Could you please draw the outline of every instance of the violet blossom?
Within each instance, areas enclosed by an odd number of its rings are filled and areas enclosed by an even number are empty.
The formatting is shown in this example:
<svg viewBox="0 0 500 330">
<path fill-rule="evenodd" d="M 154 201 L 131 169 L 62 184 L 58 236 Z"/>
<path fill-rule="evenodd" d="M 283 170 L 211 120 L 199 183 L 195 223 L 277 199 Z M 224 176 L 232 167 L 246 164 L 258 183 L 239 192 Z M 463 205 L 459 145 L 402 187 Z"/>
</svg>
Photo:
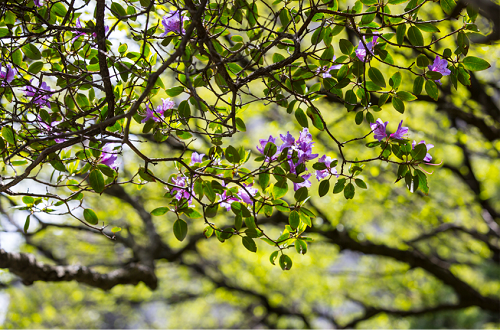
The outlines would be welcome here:
<svg viewBox="0 0 500 330">
<path fill-rule="evenodd" d="M 408 127 L 402 127 L 403 120 L 401 120 L 401 121 L 396 132 L 391 134 L 390 135 L 391 138 L 402 140 L 406 138 L 405 136 L 408 132 Z"/>
<path fill-rule="evenodd" d="M 47 84 L 46 82 L 42 82 L 39 89 L 30 85 L 27 86 L 25 92 L 25 96 L 27 97 L 31 97 L 33 98 L 31 102 L 35 104 L 39 104 L 40 106 L 44 106 L 44 105 L 50 108 L 51 106 L 49 100 L 50 96 L 53 94 L 51 89 Z M 29 81 L 32 83 L 33 79 Z"/>
<path fill-rule="evenodd" d="M 231 210 L 231 204 L 234 202 L 240 201 L 240 199 L 236 197 L 227 195 L 227 191 L 223 191 L 222 195 L 217 194 L 220 198 L 220 206 L 225 208 L 227 212 L 228 211 Z"/>
<path fill-rule="evenodd" d="M 41 128 L 42 129 L 46 131 L 49 134 L 60 135 L 56 133 L 53 133 L 53 128 L 62 122 L 64 121 L 60 120 L 62 121 L 53 121 L 49 123 L 45 122 L 41 117 L 40 115 L 37 115 L 37 120 Z M 66 139 L 62 138 L 56 138 L 53 140 L 57 143 L 61 143 L 66 141 Z"/>
<path fill-rule="evenodd" d="M 13 68 L 9 65 L 7 65 L 5 69 L 5 73 L 0 65 L 0 86 L 4 86 L 11 83 L 17 74 L 19 72 L 14 68 Z"/>
<path fill-rule="evenodd" d="M 322 73 L 322 77 L 325 78 L 332 78 L 332 76 L 330 73 L 331 70 L 337 70 L 341 68 L 342 66 L 342 64 L 336 64 L 338 65 L 333 65 L 330 67 L 326 66 L 320 67 L 316 70 L 316 74 L 318 74 Z M 332 61 L 334 61 L 336 60 L 336 56 L 333 56 Z"/>
<path fill-rule="evenodd" d="M 41 0 L 33 0 L 35 5 L 38 7 L 44 6 L 43 5 L 43 3 L 42 5 Z"/>
<path fill-rule="evenodd" d="M 157 107 L 156 112 L 163 116 L 164 116 L 164 112 L 171 109 L 175 106 L 175 104 L 174 102 L 169 99 L 171 98 L 163 99 L 162 97 L 162 104 Z"/>
<path fill-rule="evenodd" d="M 75 36 L 73 37 L 73 41 L 74 41 L 80 37 L 80 36 L 85 35 L 86 35 L 86 33 L 75 30 L 74 33 L 75 31 Z M 76 20 L 76 22 L 75 27 L 81 29 L 82 27 L 81 23 L 78 17 Z"/>
<path fill-rule="evenodd" d="M 182 176 L 178 176 L 171 179 L 172 183 L 177 187 L 171 187 L 170 189 L 170 193 L 172 194 L 176 191 L 175 198 L 180 201 L 184 198 L 187 199 L 189 205 L 191 205 L 192 201 L 192 195 L 189 190 L 186 183 L 186 178 Z"/>
<path fill-rule="evenodd" d="M 387 136 L 386 129 L 387 124 L 388 126 L 388 121 L 384 123 L 380 118 L 378 119 L 377 119 L 376 123 L 370 124 L 370 126 L 372 130 L 374 133 L 374 138 L 380 141 L 382 141 Z"/>
<path fill-rule="evenodd" d="M 324 163 L 327 168 L 323 170 L 316 170 L 316 177 L 318 181 L 319 181 L 332 174 L 337 176 L 335 177 L 339 177 L 336 168 L 331 168 L 331 164 L 335 159 L 330 158 L 332 157 L 326 157 L 328 156 L 324 155 L 317 161 L 323 163 Z"/>
<path fill-rule="evenodd" d="M 428 151 L 435 146 L 431 144 L 426 144 L 424 140 L 423 140 L 418 143 L 418 144 L 422 144 L 422 143 L 426 146 L 427 150 Z M 432 157 L 427 151 L 426 155 L 423 160 L 425 162 L 430 162 L 432 159 Z M 412 149 L 414 149 L 417 144 L 416 141 L 413 141 L 412 145 Z"/>
<path fill-rule="evenodd" d="M 245 189 L 241 188 L 238 190 L 238 196 L 243 202 L 248 204 L 253 205 L 253 201 L 251 197 L 256 195 L 258 191 L 258 189 L 252 187 L 253 183 L 248 185 L 244 183 L 242 183 L 243 187 L 245 187 Z"/>
<path fill-rule="evenodd" d="M 155 116 L 155 112 L 149 108 L 149 107 L 146 103 L 146 110 L 144 114 L 142 116 L 145 118 L 140 122 L 143 123 L 144 123 L 151 119 L 155 121 L 155 122 L 159 122 L 160 120 L 161 119 Z"/>
<path fill-rule="evenodd" d="M 376 44 L 377 44 L 378 36 L 374 35 L 372 41 L 371 41 L 367 43 L 365 38 L 363 35 L 363 40 L 365 41 L 367 49 L 365 47 L 362 41 L 360 40 L 358 47 L 355 52 L 357 57 L 360 61 L 365 62 L 366 60 L 367 52 L 368 50 L 368 53 L 373 55 L 373 49 Z"/>
<path fill-rule="evenodd" d="M 311 173 L 307 173 L 307 174 L 301 176 L 304 180 L 303 182 L 299 183 L 293 183 L 294 187 L 294 191 L 296 191 L 301 188 L 303 187 L 307 187 L 307 188 L 311 187 L 311 183 L 308 179 L 311 177 Z"/>
<path fill-rule="evenodd" d="M 271 134 L 268 139 L 269 140 L 261 139 L 259 140 L 260 146 L 258 146 L 256 147 L 259 152 L 264 155 L 265 148 L 267 144 L 267 143 L 271 142 L 271 143 L 275 144 L 276 140 Z M 271 161 L 276 160 L 278 153 L 277 151 L 275 154 L 270 157 L 269 158 L 266 154 L 265 159 L 267 161 Z"/>
<path fill-rule="evenodd" d="M 443 76 L 447 76 L 450 75 L 451 71 L 447 68 L 448 62 L 447 60 L 439 58 L 441 57 L 437 55 L 432 65 L 429 65 L 428 68 L 431 71 L 438 72 L 442 74 Z M 435 81 L 436 82 L 440 84 L 441 84 L 440 79 Z"/>
<path fill-rule="evenodd" d="M 166 37 L 169 32 L 173 32 L 181 34 L 182 34 L 186 33 L 183 27 L 183 20 L 187 20 L 187 18 L 184 18 L 181 14 L 180 16 L 180 11 L 170 11 L 167 15 L 163 16 L 162 21 L 163 26 L 165 30 L 166 31 L 159 36 L 162 37 Z"/>
<path fill-rule="evenodd" d="M 294 164 L 297 165 L 313 159 L 319 156 L 319 154 L 312 154 L 312 146 L 315 142 L 312 142 L 312 135 L 309 133 L 308 128 L 304 128 L 300 133 L 299 139 L 296 142 L 296 147 L 293 149 L 297 150 L 299 159 L 298 163 Z"/>
<path fill-rule="evenodd" d="M 204 160 L 202 160 L 205 155 L 206 154 L 198 154 L 197 152 L 193 152 L 192 156 L 191 157 L 191 161 L 189 165 L 194 165 L 196 163 L 200 163 Z"/>
<path fill-rule="evenodd" d="M 117 162 L 118 154 L 114 149 L 114 145 L 112 144 L 106 144 L 102 149 L 102 154 L 100 159 L 100 163 L 108 166 L 114 169 L 118 169 L 119 162 Z"/>
</svg>

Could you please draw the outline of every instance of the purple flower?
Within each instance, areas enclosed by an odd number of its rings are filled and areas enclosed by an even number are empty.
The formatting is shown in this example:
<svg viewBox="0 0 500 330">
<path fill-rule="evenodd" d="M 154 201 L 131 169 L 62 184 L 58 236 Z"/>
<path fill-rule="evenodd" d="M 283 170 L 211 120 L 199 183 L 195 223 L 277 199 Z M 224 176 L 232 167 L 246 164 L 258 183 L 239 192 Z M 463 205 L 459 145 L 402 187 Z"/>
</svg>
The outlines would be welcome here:
<svg viewBox="0 0 500 330">
<path fill-rule="evenodd" d="M 34 4 L 38 7 L 39 7 L 43 6 L 43 3 L 42 5 L 41 0 L 34 0 Z"/>
<path fill-rule="evenodd" d="M 220 199 L 220 206 L 225 208 L 226 210 L 227 211 L 231 210 L 231 205 L 233 202 L 240 201 L 239 198 L 231 196 L 227 196 L 227 191 L 225 191 L 221 194 L 223 195 L 219 195 Z"/>
<path fill-rule="evenodd" d="M 196 163 L 201 163 L 203 158 L 206 155 L 204 154 L 198 154 L 197 152 L 193 152 L 192 156 L 191 157 L 191 161 L 189 165 L 194 165 Z"/>
<path fill-rule="evenodd" d="M 105 34 L 107 34 L 109 30 L 109 26 L 105 26 Z M 92 36 L 95 38 L 97 37 L 97 33 L 95 32 L 91 34 L 93 35 Z"/>
<path fill-rule="evenodd" d="M 80 37 L 80 36 L 85 35 L 86 35 L 86 33 L 75 30 L 75 35 L 72 40 L 74 41 Z M 76 20 L 75 28 L 76 27 L 81 29 L 82 27 L 81 23 L 78 17 Z"/>
<path fill-rule="evenodd" d="M 241 188 L 238 190 L 238 194 L 237 194 L 243 202 L 248 204 L 253 205 L 253 201 L 251 197 L 249 196 L 254 196 L 256 195 L 258 191 L 257 189 L 252 187 L 253 185 L 254 184 L 250 184 L 248 185 L 244 183 L 242 184 L 246 189 Z"/>
<path fill-rule="evenodd" d="M 189 205 L 191 205 L 192 200 L 192 196 L 187 186 L 186 182 L 186 178 L 182 176 L 172 178 L 172 183 L 177 187 L 174 187 L 170 188 L 170 193 L 172 193 L 176 192 L 175 198 L 180 201 L 180 200 L 184 198 L 187 199 Z"/>
<path fill-rule="evenodd" d="M 401 121 L 396 132 L 391 134 L 390 135 L 391 138 L 402 140 L 406 138 L 405 136 L 408 132 L 408 128 L 406 127 L 402 127 L 403 120 L 401 120 Z"/>
<path fill-rule="evenodd" d="M 448 63 L 446 59 L 442 59 L 438 56 L 437 55 L 433 63 L 433 64 L 428 66 L 428 69 L 432 71 L 441 73 L 444 76 L 450 75 L 451 71 L 447 68 Z M 441 84 L 440 80 L 436 80 L 437 83 Z"/>
<path fill-rule="evenodd" d="M 275 144 L 276 140 L 271 134 L 268 139 L 269 140 L 261 139 L 259 140 L 260 146 L 258 146 L 256 147 L 259 152 L 264 155 L 265 146 L 270 142 L 274 144 Z M 271 161 L 276 159 L 277 157 L 278 152 L 275 153 L 275 154 L 270 157 L 266 156 L 266 161 Z"/>
<path fill-rule="evenodd" d="M 60 135 L 57 133 L 53 133 L 53 128 L 62 122 L 62 120 L 60 121 L 53 121 L 50 123 L 45 122 L 41 117 L 40 115 L 37 115 L 37 120 L 42 130 L 44 130 L 49 134 Z M 66 141 L 66 139 L 60 138 L 56 138 L 54 139 L 56 143 L 61 143 L 65 141 Z"/>
<path fill-rule="evenodd" d="M 317 170 L 316 173 L 316 177 L 318 181 L 319 181 L 323 179 L 331 174 L 336 175 L 336 177 L 340 177 L 338 176 L 336 168 L 331 168 L 331 164 L 335 159 L 330 158 L 325 155 L 324 155 L 317 161 L 323 163 L 324 163 L 327 168 L 323 170 Z"/>
<path fill-rule="evenodd" d="M 424 140 L 423 140 L 418 143 L 418 144 L 422 144 L 422 143 L 426 146 L 427 150 L 428 151 L 435 146 L 431 144 L 426 144 Z M 426 155 L 423 160 L 425 162 L 430 162 L 432 159 L 432 157 L 427 151 Z M 417 143 L 415 142 L 417 141 L 413 141 L 412 145 L 412 149 L 414 149 Z"/>
<path fill-rule="evenodd" d="M 161 121 L 160 120 L 159 118 L 155 116 L 155 112 L 154 111 L 150 109 L 148 105 L 146 105 L 146 112 L 143 114 L 144 118 L 141 122 L 142 123 L 144 123 L 151 119 L 157 122 Z"/>
<path fill-rule="evenodd" d="M 307 187 L 307 188 L 311 187 L 311 182 L 308 180 L 311 176 L 311 174 L 309 173 L 306 174 L 301 176 L 305 181 L 304 181 L 300 183 L 293 183 L 294 185 L 294 191 L 296 191 L 302 187 Z"/>
<path fill-rule="evenodd" d="M 318 74 L 322 73 L 322 77 L 325 78 L 332 78 L 331 74 L 330 73 L 331 70 L 337 70 L 341 68 L 342 66 L 342 64 L 336 64 L 338 65 L 333 65 L 330 67 L 326 66 L 320 67 L 316 70 L 316 74 Z M 336 60 L 336 56 L 333 56 L 332 61 L 334 61 Z"/>
<path fill-rule="evenodd" d="M 283 142 L 283 145 L 280 146 L 282 151 L 283 150 L 286 148 L 289 148 L 293 146 L 295 143 L 295 139 L 288 131 L 286 135 L 284 135 L 280 134 L 280 137 Z"/>
<path fill-rule="evenodd" d="M 164 112 L 170 109 L 172 109 L 175 105 L 175 103 L 174 102 L 169 99 L 171 98 L 163 99 L 162 97 L 162 104 L 157 107 L 156 112 L 164 116 Z"/>
<path fill-rule="evenodd" d="M 370 125 L 371 128 L 374 133 L 374 138 L 380 141 L 382 141 L 387 135 L 386 131 L 386 127 L 388 123 L 388 121 L 384 123 L 380 118 L 375 121 L 377 122 Z"/>
<path fill-rule="evenodd" d="M 32 103 L 41 105 L 42 106 L 44 105 L 50 108 L 50 104 L 49 99 L 52 94 L 53 94 L 51 88 L 45 83 L 47 82 L 42 82 L 40 88 L 36 88 L 30 85 L 27 86 L 25 92 L 26 97 L 32 97 Z M 33 79 L 29 81 L 32 83 Z"/>
<path fill-rule="evenodd" d="M 304 128 L 300 133 L 299 138 L 296 142 L 295 150 L 297 150 L 299 161 L 295 165 L 317 158 L 319 154 L 312 154 L 312 147 L 314 143 L 312 140 L 312 135 L 309 133 L 308 128 Z"/>
<path fill-rule="evenodd" d="M 7 65 L 6 70 L 4 73 L 1 66 L 0 67 L 0 86 L 4 86 L 7 84 L 5 83 L 10 84 L 18 73 L 16 69 L 11 67 L 10 65 Z"/>
<path fill-rule="evenodd" d="M 373 55 L 373 47 L 377 44 L 378 36 L 373 36 L 373 40 L 367 43 L 366 42 L 366 37 L 362 37 L 366 44 L 367 48 L 367 50 L 365 47 L 362 41 L 360 40 L 358 47 L 355 52 L 357 57 L 360 61 L 365 62 L 366 60 L 367 52 L 368 50 L 368 53 Z"/>
<path fill-rule="evenodd" d="M 100 159 L 100 163 L 108 166 L 117 170 L 119 163 L 117 162 L 118 154 L 114 149 L 114 145 L 112 144 L 106 144 L 102 149 L 102 154 Z"/>
<path fill-rule="evenodd" d="M 160 37 L 165 37 L 169 32 L 173 32 L 181 34 L 185 33 L 185 31 L 183 27 L 183 20 L 188 20 L 182 16 L 181 16 L 179 11 L 170 11 L 167 15 L 163 16 L 162 21 L 163 27 L 164 25 L 165 32 L 160 35 Z"/>
</svg>

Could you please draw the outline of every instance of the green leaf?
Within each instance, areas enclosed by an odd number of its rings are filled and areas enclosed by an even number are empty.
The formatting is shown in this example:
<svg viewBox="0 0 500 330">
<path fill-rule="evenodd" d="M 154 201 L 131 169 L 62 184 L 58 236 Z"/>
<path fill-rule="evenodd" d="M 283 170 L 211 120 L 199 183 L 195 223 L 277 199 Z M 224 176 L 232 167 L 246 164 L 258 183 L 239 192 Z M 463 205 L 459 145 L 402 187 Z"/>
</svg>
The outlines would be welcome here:
<svg viewBox="0 0 500 330">
<path fill-rule="evenodd" d="M 30 222 L 30 218 L 31 214 L 27 216 L 24 227 L 24 231 L 26 234 L 29 228 Z"/>
<path fill-rule="evenodd" d="M 176 96 L 180 94 L 184 91 L 184 87 L 180 86 L 178 86 L 165 90 L 165 92 L 168 96 L 172 97 Z"/>
<path fill-rule="evenodd" d="M 191 116 L 191 112 L 189 104 L 187 100 L 185 100 L 180 103 L 178 108 L 179 114 L 180 117 L 186 119 L 190 118 Z"/>
<path fill-rule="evenodd" d="M 63 2 L 56 2 L 51 4 L 52 8 L 51 12 L 60 17 L 65 17 L 67 11 L 66 7 L 61 3 Z"/>
<path fill-rule="evenodd" d="M 463 64 L 466 69 L 473 71 L 480 71 L 485 70 L 491 67 L 491 65 L 486 61 L 480 58 L 472 56 L 468 56 L 463 59 Z"/>
<path fill-rule="evenodd" d="M 127 14 L 127 12 L 125 10 L 120 4 L 116 2 L 112 2 L 111 6 L 111 10 L 113 15 L 118 18 L 120 18 L 120 16 L 126 16 Z"/>
<path fill-rule="evenodd" d="M 338 180 L 334 186 L 333 191 L 334 195 L 335 194 L 339 193 L 343 191 L 345 186 L 346 180 L 345 178 L 342 178 Z"/>
<path fill-rule="evenodd" d="M 301 187 L 295 192 L 294 197 L 298 203 L 304 200 L 308 197 L 308 191 L 307 187 Z"/>
<path fill-rule="evenodd" d="M 298 108 L 295 112 L 295 116 L 298 123 L 303 127 L 307 128 L 308 126 L 308 122 L 307 117 L 306 115 L 302 109 Z"/>
<path fill-rule="evenodd" d="M 234 147 L 230 145 L 230 146 L 227 147 L 225 151 L 225 156 L 226 158 L 230 163 L 237 164 L 240 162 L 240 156 L 238 152 Z"/>
<path fill-rule="evenodd" d="M 273 188 L 273 195 L 275 199 L 278 199 L 286 195 L 286 194 L 288 190 L 288 185 L 286 180 L 284 180 L 276 182 Z"/>
<path fill-rule="evenodd" d="M 378 2 L 378 0 L 361 0 L 362 3 L 367 6 L 371 6 L 377 4 Z"/>
<path fill-rule="evenodd" d="M 417 97 L 411 93 L 404 91 L 400 91 L 396 93 L 396 94 L 398 98 L 404 101 L 413 101 L 417 99 Z"/>
<path fill-rule="evenodd" d="M 38 60 L 41 59 L 41 54 L 37 47 L 31 43 L 28 43 L 21 47 L 22 50 L 25 55 L 29 58 L 34 60 Z"/>
<path fill-rule="evenodd" d="M 430 23 L 417 23 L 416 26 L 422 31 L 432 33 L 436 32 L 440 32 L 440 31 L 437 27 Z"/>
<path fill-rule="evenodd" d="M 402 76 L 400 72 L 399 71 L 395 73 L 394 73 L 392 77 L 390 78 L 389 83 L 390 86 L 394 88 L 392 89 L 398 89 L 402 81 Z"/>
<path fill-rule="evenodd" d="M 239 131 L 244 132 L 246 132 L 246 126 L 244 122 L 240 117 L 236 117 L 236 127 Z"/>
<path fill-rule="evenodd" d="M 144 167 L 140 167 L 138 173 L 141 178 L 146 181 L 152 182 L 156 182 L 156 178 L 155 180 L 154 175 L 148 168 L 147 171 Z"/>
<path fill-rule="evenodd" d="M 418 161 L 422 161 L 425 157 L 427 153 L 427 148 L 425 144 L 423 143 L 421 144 L 417 144 L 413 150 L 412 150 L 411 154 L 414 160 Z"/>
<path fill-rule="evenodd" d="M 183 241 L 187 234 L 188 226 L 187 228 L 187 223 L 181 219 L 177 219 L 174 223 L 173 227 L 173 231 L 175 236 L 179 241 Z"/>
<path fill-rule="evenodd" d="M 355 118 L 355 122 L 358 126 L 359 125 L 363 122 L 364 115 L 363 111 L 360 111 L 356 114 Z"/>
<path fill-rule="evenodd" d="M 3 126 L 1 130 L 2 135 L 5 140 L 12 145 L 15 145 L 15 134 L 13 130 L 10 126 Z"/>
<path fill-rule="evenodd" d="M 429 189 L 426 175 L 421 171 L 417 169 L 415 169 L 415 173 L 418 178 L 418 186 L 427 196 Z"/>
<path fill-rule="evenodd" d="M 307 252 L 307 243 L 301 240 L 296 240 L 295 242 L 295 246 L 297 253 L 302 254 L 306 254 Z"/>
<path fill-rule="evenodd" d="M 257 247 L 255 241 L 250 237 L 246 236 L 242 238 L 242 242 L 245 248 L 251 252 L 255 252 L 257 251 Z"/>
<path fill-rule="evenodd" d="M 163 215 L 169 211 L 170 209 L 167 207 L 160 207 L 151 211 L 150 213 L 155 216 L 159 216 Z"/>
<path fill-rule="evenodd" d="M 320 182 L 319 188 L 318 192 L 320 197 L 322 197 L 327 194 L 330 188 L 330 184 L 329 180 L 324 180 Z"/>
<path fill-rule="evenodd" d="M 44 63 L 42 62 L 35 62 L 31 64 L 28 69 L 28 72 L 34 75 L 35 75 L 41 71 L 43 67 Z"/>
<path fill-rule="evenodd" d="M 355 190 L 354 185 L 350 182 L 345 186 L 344 191 L 344 197 L 347 199 L 351 199 L 353 198 L 355 194 Z"/>
<path fill-rule="evenodd" d="M 367 185 L 366 184 L 363 180 L 359 179 L 355 179 L 355 182 L 357 186 L 363 189 L 367 189 Z"/>
<path fill-rule="evenodd" d="M 82 108 L 86 108 L 90 107 L 90 103 L 86 95 L 82 94 L 83 93 L 78 93 L 76 96 L 76 100 L 78 105 Z"/>
<path fill-rule="evenodd" d="M 354 47 L 350 41 L 345 39 L 341 39 L 339 42 L 339 46 L 342 53 L 348 55 L 350 55 L 352 52 L 354 48 Z"/>
<path fill-rule="evenodd" d="M 272 252 L 269 259 L 271 263 L 271 264 L 275 265 L 275 261 L 278 256 L 279 252 L 280 251 L 276 251 Z"/>
<path fill-rule="evenodd" d="M 428 95 L 433 99 L 437 101 L 438 99 L 438 90 L 437 86 L 435 82 L 431 80 L 427 80 L 425 84 L 425 89 Z"/>
<path fill-rule="evenodd" d="M 428 77 L 430 79 L 435 81 L 440 79 L 442 78 L 442 74 L 438 72 L 432 71 L 427 71 L 426 73 L 426 77 Z"/>
<path fill-rule="evenodd" d="M 12 53 L 11 54 L 12 62 L 16 65 L 21 65 L 23 59 L 23 55 L 20 49 L 19 49 Z"/>
<path fill-rule="evenodd" d="M 418 67 L 423 68 L 427 68 L 430 63 L 428 57 L 422 54 L 420 54 L 417 58 L 416 63 Z"/>
<path fill-rule="evenodd" d="M 274 64 L 275 63 L 280 62 L 285 60 L 286 58 L 282 55 L 278 53 L 274 53 L 272 59 Z"/>
<path fill-rule="evenodd" d="M 282 269 L 283 270 L 290 270 L 292 266 L 292 261 L 287 255 L 283 254 L 280 257 L 279 262 L 280 266 Z"/>
<path fill-rule="evenodd" d="M 83 216 L 84 214 L 84 218 L 89 224 L 93 225 L 97 225 L 98 223 L 98 218 L 94 211 L 91 209 L 84 209 Z"/>
<path fill-rule="evenodd" d="M 368 75 L 371 80 L 376 84 L 381 87 L 385 89 L 386 85 L 385 79 L 381 71 L 376 68 L 372 67 L 368 70 Z"/>
<path fill-rule="evenodd" d="M 406 32 L 406 24 L 399 24 L 396 30 L 396 36 L 397 44 L 402 45 L 404 41 L 404 37 Z"/>
<path fill-rule="evenodd" d="M 259 176 L 259 182 L 262 188 L 265 189 L 269 185 L 270 177 L 269 173 L 265 172 L 267 173 L 260 173 Z"/>
<path fill-rule="evenodd" d="M 421 76 L 418 76 L 415 80 L 413 86 L 413 94 L 418 95 L 422 92 L 423 87 L 425 79 Z"/>
<path fill-rule="evenodd" d="M 214 231 L 212 227 L 208 226 L 204 228 L 203 234 L 204 234 L 206 238 L 210 238 L 212 235 Z"/>
<path fill-rule="evenodd" d="M 35 199 L 33 197 L 29 196 L 23 196 L 22 200 L 26 205 L 30 205 L 34 203 Z"/>
<path fill-rule="evenodd" d="M 453 11 L 453 10 L 456 5 L 455 1 L 453 0 L 441 0 L 440 3 L 441 7 L 446 14 L 450 15 Z"/>
<path fill-rule="evenodd" d="M 415 46 L 422 46 L 424 45 L 424 41 L 423 36 L 419 29 L 417 27 L 413 26 L 411 26 L 408 30 L 407 34 L 408 38 L 409 39 L 411 44 Z"/>
<path fill-rule="evenodd" d="M 104 180 L 104 178 L 102 174 L 99 170 L 94 170 L 90 173 L 89 177 L 89 181 L 92 188 L 95 192 L 100 193 L 104 190 L 105 185 Z"/>
<path fill-rule="evenodd" d="M 292 228 L 294 230 L 298 228 L 300 224 L 300 216 L 298 212 L 294 210 L 294 211 L 291 212 L 289 218 L 289 223 Z"/>
<path fill-rule="evenodd" d="M 395 110 L 403 114 L 405 110 L 405 106 L 403 101 L 397 97 L 395 96 L 393 96 L 392 99 L 392 104 Z"/>
</svg>

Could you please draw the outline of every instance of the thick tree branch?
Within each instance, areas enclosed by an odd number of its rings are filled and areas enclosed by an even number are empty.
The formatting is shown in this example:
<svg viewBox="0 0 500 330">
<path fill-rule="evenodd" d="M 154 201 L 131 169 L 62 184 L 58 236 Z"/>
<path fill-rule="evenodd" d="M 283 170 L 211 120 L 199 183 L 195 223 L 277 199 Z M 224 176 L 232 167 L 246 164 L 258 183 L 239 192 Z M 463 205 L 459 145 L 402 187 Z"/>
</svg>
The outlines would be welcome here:
<svg viewBox="0 0 500 330">
<path fill-rule="evenodd" d="M 14 274 L 20 277 L 24 285 L 30 285 L 36 281 L 53 282 L 74 281 L 105 290 L 109 290 L 117 285 L 124 284 L 129 284 L 136 285 L 140 282 L 142 282 L 151 289 L 156 289 L 157 285 L 157 279 L 155 274 L 150 268 L 140 264 L 133 264 L 128 267 L 112 271 L 106 274 L 102 274 L 83 266 L 55 266 L 42 263 L 37 261 L 33 255 L 22 253 L 10 253 L 0 248 L 0 268 L 7 269 Z"/>
</svg>

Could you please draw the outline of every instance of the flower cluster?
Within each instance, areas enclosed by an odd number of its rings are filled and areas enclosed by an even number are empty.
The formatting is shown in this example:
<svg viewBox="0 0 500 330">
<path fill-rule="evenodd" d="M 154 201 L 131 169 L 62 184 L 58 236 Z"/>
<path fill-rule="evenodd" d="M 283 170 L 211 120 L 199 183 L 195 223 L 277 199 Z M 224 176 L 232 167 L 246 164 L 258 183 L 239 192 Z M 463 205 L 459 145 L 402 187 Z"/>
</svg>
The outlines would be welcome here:
<svg viewBox="0 0 500 330">
<path fill-rule="evenodd" d="M 156 110 L 154 110 L 150 109 L 148 105 L 146 105 L 146 110 L 142 117 L 144 117 L 141 123 L 144 123 L 151 119 L 157 122 L 161 121 L 161 119 L 155 115 L 165 116 L 164 115 L 165 111 L 172 109 L 175 105 L 175 103 L 168 98 L 166 99 L 162 99 L 162 104 L 158 106 L 157 106 Z"/>
<path fill-rule="evenodd" d="M 0 65 L 0 86 L 4 86 L 11 83 L 17 74 L 18 73 L 16 69 L 11 67 L 10 65 L 6 65 L 8 66 L 5 69 L 5 73 Z"/>
<path fill-rule="evenodd" d="M 48 86 L 46 82 L 42 82 L 39 88 L 34 87 L 31 85 L 26 86 L 25 95 L 26 97 L 30 97 L 32 98 L 31 103 L 40 105 L 41 106 L 46 106 L 50 108 L 51 106 L 49 100 L 49 99 L 53 93 L 52 89 Z M 31 83 L 33 82 L 33 78 L 30 82 Z"/>
<path fill-rule="evenodd" d="M 162 21 L 165 31 L 159 36 L 161 37 L 165 37 L 169 32 L 180 33 L 178 34 L 183 34 L 187 31 L 183 28 L 183 21 L 188 19 L 184 17 L 180 14 L 180 11 L 170 11 L 167 15 L 163 16 Z"/>
<path fill-rule="evenodd" d="M 118 156 L 118 152 L 114 151 L 115 146 L 112 144 L 107 143 L 102 149 L 102 153 L 99 161 L 100 163 L 108 166 L 116 170 L 117 169 L 119 165 L 119 161 L 117 160 Z"/>
<path fill-rule="evenodd" d="M 358 47 L 355 52 L 357 57 L 360 61 L 364 62 L 366 61 L 367 53 L 374 55 L 373 53 L 373 49 L 375 45 L 376 45 L 378 40 L 378 36 L 374 35 L 372 41 L 371 41 L 367 43 L 365 37 L 363 37 L 363 39 L 366 45 L 366 49 L 362 41 L 360 40 Z"/>
<path fill-rule="evenodd" d="M 313 154 L 312 150 L 314 142 L 312 140 L 312 136 L 306 127 L 300 132 L 298 140 L 288 132 L 284 135 L 279 134 L 283 144 L 279 145 L 275 154 L 271 156 L 265 154 L 265 161 L 270 162 L 277 160 L 278 156 L 287 148 L 287 161 L 290 169 L 290 173 L 298 175 L 297 170 L 298 167 L 303 164 L 306 173 L 301 175 L 301 176 L 304 181 L 300 183 L 294 183 L 294 189 L 295 191 L 302 187 L 310 187 L 311 183 L 309 180 L 311 173 L 307 173 L 308 169 L 304 165 L 309 161 L 317 158 L 320 154 Z M 316 171 L 316 177 L 318 181 L 321 180 L 330 175 L 337 175 L 337 170 L 333 167 L 332 169 L 331 165 L 334 160 L 324 155 L 317 161 L 326 165 L 326 169 Z M 271 136 L 266 140 L 263 139 L 259 141 L 260 145 L 257 146 L 257 150 L 264 155 L 265 147 L 269 142 L 275 144 L 277 139 Z"/>
<path fill-rule="evenodd" d="M 384 122 L 379 118 L 376 122 L 370 125 L 371 128 L 374 134 L 374 138 L 380 142 L 383 140 L 393 139 L 400 140 L 406 140 L 408 132 L 408 127 L 402 127 L 403 121 L 401 121 L 396 132 L 388 135 L 386 131 L 386 127 L 389 122 Z M 426 144 L 424 140 L 421 140 L 418 144 L 423 144 L 427 146 L 427 151 L 435 146 L 431 144 Z M 432 160 L 432 157 L 428 152 L 423 160 L 428 163 Z M 415 140 L 412 144 L 412 149 L 414 149 L 417 144 Z"/>
</svg>

